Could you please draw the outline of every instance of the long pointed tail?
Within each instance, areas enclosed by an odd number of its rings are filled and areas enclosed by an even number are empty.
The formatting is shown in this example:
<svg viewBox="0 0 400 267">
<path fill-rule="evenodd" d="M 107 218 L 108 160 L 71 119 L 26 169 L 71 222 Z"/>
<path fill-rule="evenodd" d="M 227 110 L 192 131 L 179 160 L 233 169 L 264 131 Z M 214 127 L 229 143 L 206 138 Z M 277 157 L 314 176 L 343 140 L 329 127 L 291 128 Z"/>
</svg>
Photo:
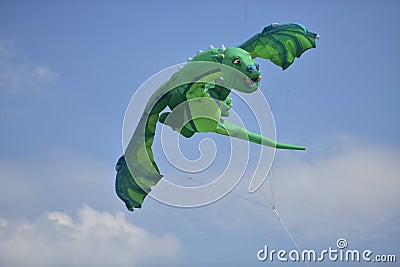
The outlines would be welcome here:
<svg viewBox="0 0 400 267">
<path fill-rule="evenodd" d="M 282 149 L 297 150 L 306 150 L 306 148 L 302 146 L 293 145 L 289 144 L 281 143 L 277 142 L 276 144 L 276 148 L 278 149 Z"/>
</svg>

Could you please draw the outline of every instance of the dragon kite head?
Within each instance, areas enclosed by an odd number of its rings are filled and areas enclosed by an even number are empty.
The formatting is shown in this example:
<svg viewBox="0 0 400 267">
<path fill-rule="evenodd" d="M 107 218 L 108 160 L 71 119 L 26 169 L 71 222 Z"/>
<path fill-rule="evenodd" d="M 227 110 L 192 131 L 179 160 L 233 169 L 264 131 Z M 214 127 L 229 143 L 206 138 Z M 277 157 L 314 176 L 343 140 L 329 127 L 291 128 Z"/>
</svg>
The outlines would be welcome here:
<svg viewBox="0 0 400 267">
<path fill-rule="evenodd" d="M 250 93 L 256 91 L 258 88 L 258 84 L 261 79 L 261 72 L 258 64 L 251 56 L 251 54 L 243 49 L 236 47 L 225 48 L 222 44 L 220 48 L 215 48 L 211 46 L 208 51 L 201 51 L 193 58 L 189 58 L 190 62 L 203 61 L 214 62 L 220 64 L 220 76 L 224 81 L 224 85 L 230 88 L 246 93 Z"/>
<path fill-rule="evenodd" d="M 242 92 L 249 93 L 254 91 L 258 89 L 258 84 L 261 79 L 261 72 L 258 63 L 253 59 L 251 57 L 250 53 L 240 48 L 236 47 L 229 47 L 223 51 L 221 63 L 230 67 L 237 70 L 244 75 L 239 75 L 233 71 L 223 71 L 224 80 L 231 81 L 231 86 L 235 89 Z"/>
<path fill-rule="evenodd" d="M 227 87 L 235 89 L 241 92 L 250 93 L 258 90 L 258 83 L 261 79 L 261 74 L 258 63 L 253 59 L 258 58 L 267 59 L 284 70 L 288 68 L 293 63 L 295 59 L 300 57 L 307 50 L 316 47 L 316 39 L 319 39 L 319 35 L 306 29 L 303 25 L 295 23 L 283 24 L 273 23 L 265 28 L 260 32 L 238 46 L 226 48 L 222 44 L 220 48 L 210 46 L 208 50 L 204 52 L 200 50 L 194 58 L 189 58 L 189 61 L 197 61 L 214 62 L 222 64 L 222 66 L 228 66 L 227 68 L 221 67 L 221 72 L 224 83 Z"/>
</svg>

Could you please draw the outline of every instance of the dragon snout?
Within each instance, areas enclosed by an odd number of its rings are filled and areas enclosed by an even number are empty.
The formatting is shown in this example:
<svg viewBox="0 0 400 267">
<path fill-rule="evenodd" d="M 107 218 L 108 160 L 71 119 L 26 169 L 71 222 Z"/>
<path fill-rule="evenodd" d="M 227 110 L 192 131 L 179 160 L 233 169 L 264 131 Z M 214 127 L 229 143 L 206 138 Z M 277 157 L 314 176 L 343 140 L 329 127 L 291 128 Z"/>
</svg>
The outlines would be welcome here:
<svg viewBox="0 0 400 267">
<path fill-rule="evenodd" d="M 251 73 L 252 72 L 258 71 L 259 70 L 259 66 L 258 63 L 256 63 L 252 65 L 248 65 L 247 67 L 247 71 Z"/>
<path fill-rule="evenodd" d="M 248 73 L 249 73 L 253 74 L 251 75 L 248 74 L 249 77 L 250 78 L 245 81 L 248 83 L 254 82 L 258 82 L 262 79 L 261 78 L 259 70 L 259 66 L 256 62 L 255 64 L 248 65 L 247 68 Z M 254 78 L 251 78 L 252 77 Z"/>
<path fill-rule="evenodd" d="M 256 68 L 255 70 L 254 66 L 249 65 L 248 67 L 247 65 L 247 71 L 251 73 L 252 72 L 256 71 Z"/>
</svg>

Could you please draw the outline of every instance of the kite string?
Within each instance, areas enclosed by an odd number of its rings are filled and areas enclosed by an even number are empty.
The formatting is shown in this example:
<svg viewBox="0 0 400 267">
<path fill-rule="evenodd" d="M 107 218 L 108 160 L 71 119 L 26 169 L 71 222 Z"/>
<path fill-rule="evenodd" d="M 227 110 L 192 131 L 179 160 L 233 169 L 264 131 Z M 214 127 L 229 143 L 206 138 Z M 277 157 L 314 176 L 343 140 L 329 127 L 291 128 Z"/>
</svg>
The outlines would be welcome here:
<svg viewBox="0 0 400 267">
<path fill-rule="evenodd" d="M 254 200 L 250 198 L 248 198 L 238 194 L 231 191 L 232 192 L 228 192 L 230 193 L 228 194 L 239 198 L 245 200 L 254 204 L 256 204 L 263 207 L 268 207 L 267 205 L 261 202 Z M 195 181 L 197 183 L 202 186 L 206 184 L 205 183 L 201 181 L 189 176 L 189 180 L 191 181 Z"/>
<path fill-rule="evenodd" d="M 295 240 L 293 236 L 287 227 L 282 218 L 278 212 L 275 207 L 273 208 L 272 208 L 274 212 L 278 218 L 282 226 L 288 235 L 292 242 L 294 246 L 295 246 L 299 253 L 301 252 L 300 248 Z M 308 262 L 309 261 L 305 261 L 305 262 L 308 267 L 310 266 Z"/>
<path fill-rule="evenodd" d="M 262 197 L 266 200 L 267 204 L 252 199 L 233 192 L 231 192 L 228 194 L 239 198 L 249 202 L 263 207 L 272 208 L 280 223 L 285 231 L 289 237 L 292 243 L 299 252 L 300 252 L 300 248 L 291 232 L 290 232 L 288 228 L 284 222 L 280 214 L 276 208 L 275 197 L 275 193 L 274 195 L 275 189 L 274 177 L 272 174 L 274 165 L 272 163 L 270 171 L 268 175 L 269 177 L 268 181 L 270 185 L 270 189 L 271 197 L 270 199 L 262 190 L 261 186 L 258 191 L 259 191 Z M 204 182 L 189 176 L 189 181 L 193 181 L 200 185 L 204 185 L 205 183 Z M 229 147 L 226 143 L 225 140 L 223 143 L 226 148 L 229 149 Z M 307 261 L 305 262 L 308 267 L 310 266 L 308 262 Z"/>
<path fill-rule="evenodd" d="M 280 214 L 276 208 L 275 204 L 274 189 L 274 185 L 273 176 L 271 175 L 269 180 L 271 187 L 270 185 L 271 191 L 271 197 L 272 201 L 266 196 L 262 190 L 262 187 L 258 190 L 260 193 L 268 203 L 274 212 L 283 228 L 286 232 L 290 239 L 293 245 L 294 245 L 298 252 L 300 252 L 301 251 L 299 246 L 294 237 L 284 222 Z M 309 263 L 306 260 L 305 262 L 308 267 L 310 267 Z M 272 167 L 271 165 L 271 170 L 270 175 L 272 172 Z"/>
</svg>

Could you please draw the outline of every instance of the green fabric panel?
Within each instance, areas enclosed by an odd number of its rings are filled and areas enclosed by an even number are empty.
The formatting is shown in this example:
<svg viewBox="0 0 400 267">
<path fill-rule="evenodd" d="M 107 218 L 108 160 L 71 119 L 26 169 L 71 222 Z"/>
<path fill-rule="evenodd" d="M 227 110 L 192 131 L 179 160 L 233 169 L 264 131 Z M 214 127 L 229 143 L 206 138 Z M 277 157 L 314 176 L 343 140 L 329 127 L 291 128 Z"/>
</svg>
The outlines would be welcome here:
<svg viewBox="0 0 400 267">
<path fill-rule="evenodd" d="M 258 57 L 271 60 L 275 64 L 285 69 L 291 65 L 296 57 L 299 58 L 306 50 L 316 47 L 315 39 L 317 38 L 317 34 L 307 30 L 302 24 L 289 23 L 291 24 L 273 25 L 265 27 L 261 33 L 257 34 L 239 46 L 241 48 L 251 53 L 253 58 Z"/>
<path fill-rule="evenodd" d="M 147 118 L 146 117 L 146 111 L 143 115 L 132 137 L 125 154 L 130 161 L 129 168 L 124 155 L 120 158 L 117 164 L 117 169 L 116 182 L 115 186 L 118 197 L 125 203 L 127 208 L 132 211 L 135 208 L 140 208 L 151 187 L 155 185 L 162 177 L 160 174 L 158 167 L 154 159 L 152 148 L 153 141 L 160 112 L 165 109 L 169 101 L 170 95 L 166 94 L 157 101 L 151 109 Z"/>
<path fill-rule="evenodd" d="M 213 85 L 210 89 L 208 84 L 207 86 L 207 89 L 211 96 L 215 99 L 223 101 L 227 98 L 231 91 L 231 90 L 219 85 L 215 84 L 213 84 Z"/>
<path fill-rule="evenodd" d="M 138 186 L 131 174 L 126 164 L 124 156 L 122 156 L 118 161 L 116 168 L 117 170 L 116 181 L 115 186 L 116 192 L 120 199 L 123 200 L 127 208 L 132 211 L 134 207 L 135 208 L 140 208 L 142 203 L 144 199 L 147 194 L 142 188 Z"/>
<path fill-rule="evenodd" d="M 239 126 L 224 120 L 222 122 L 216 130 L 217 133 L 230 136 L 232 137 L 239 138 L 243 140 L 247 140 L 254 143 L 270 147 L 282 149 L 297 150 L 305 150 L 305 148 L 301 146 L 292 145 L 288 144 L 280 143 L 268 138 L 253 132 L 247 130 Z"/>
</svg>

